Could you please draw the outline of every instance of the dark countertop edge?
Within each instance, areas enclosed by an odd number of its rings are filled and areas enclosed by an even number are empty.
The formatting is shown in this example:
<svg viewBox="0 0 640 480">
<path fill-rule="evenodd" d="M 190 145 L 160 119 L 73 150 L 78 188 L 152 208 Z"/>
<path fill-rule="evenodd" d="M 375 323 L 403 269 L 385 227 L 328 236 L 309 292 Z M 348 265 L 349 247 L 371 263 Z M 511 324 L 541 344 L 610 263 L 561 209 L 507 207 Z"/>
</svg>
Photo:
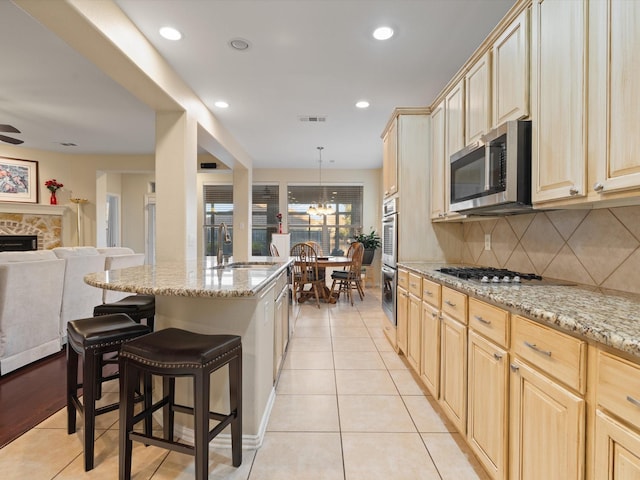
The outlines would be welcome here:
<svg viewBox="0 0 640 480">
<path fill-rule="evenodd" d="M 640 362 L 640 339 L 636 336 L 621 331 L 612 326 L 610 328 L 586 314 L 579 318 L 562 312 L 562 309 L 552 310 L 546 305 L 542 308 L 529 302 L 520 302 L 516 300 L 506 303 L 503 298 L 498 298 L 497 292 L 489 287 L 480 286 L 460 281 L 454 277 L 440 273 L 434 270 L 446 266 L 461 266 L 465 264 L 454 264 L 442 262 L 398 262 L 397 266 L 467 294 L 473 297 L 507 310 L 511 312 L 558 329 L 562 331 L 599 346 L 605 346 L 631 358 L 636 362 Z M 566 286 L 534 286 L 521 288 L 542 289 L 557 288 L 569 290 L 575 296 L 596 294 L 627 299 L 637 303 L 640 312 L 640 296 L 628 293 L 601 289 L 597 287 L 582 285 L 568 285 Z M 509 296 L 509 291 L 503 288 L 498 291 L 502 297 Z"/>
</svg>

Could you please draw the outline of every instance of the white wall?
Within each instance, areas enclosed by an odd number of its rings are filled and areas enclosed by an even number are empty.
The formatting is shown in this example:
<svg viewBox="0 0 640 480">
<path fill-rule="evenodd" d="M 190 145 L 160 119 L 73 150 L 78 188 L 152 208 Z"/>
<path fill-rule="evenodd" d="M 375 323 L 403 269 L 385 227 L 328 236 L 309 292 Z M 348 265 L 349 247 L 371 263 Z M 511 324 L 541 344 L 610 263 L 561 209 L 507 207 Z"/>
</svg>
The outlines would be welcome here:
<svg viewBox="0 0 640 480">
<path fill-rule="evenodd" d="M 97 177 L 100 172 L 116 173 L 129 172 L 138 174 L 143 172 L 148 174 L 154 171 L 154 155 L 85 155 L 63 154 L 7 145 L 0 145 L 0 156 L 37 161 L 39 174 L 39 204 L 49 204 L 49 192 L 44 185 L 45 180 L 53 178 L 64 184 L 64 188 L 57 192 L 58 204 L 68 206 L 68 212 L 64 214 L 62 240 L 64 246 L 72 246 L 77 245 L 76 206 L 69 201 L 71 197 L 88 199 L 89 203 L 83 205 L 83 233 L 85 245 L 96 245 L 96 216 L 97 208 L 104 210 L 104 198 L 98 198 Z M 105 182 L 103 191 L 108 189 L 109 182 Z M 143 224 L 139 227 L 143 229 L 140 235 L 144 238 Z M 96 206 L 97 199 L 100 206 Z M 115 188 L 112 182 L 110 187 Z"/>
</svg>

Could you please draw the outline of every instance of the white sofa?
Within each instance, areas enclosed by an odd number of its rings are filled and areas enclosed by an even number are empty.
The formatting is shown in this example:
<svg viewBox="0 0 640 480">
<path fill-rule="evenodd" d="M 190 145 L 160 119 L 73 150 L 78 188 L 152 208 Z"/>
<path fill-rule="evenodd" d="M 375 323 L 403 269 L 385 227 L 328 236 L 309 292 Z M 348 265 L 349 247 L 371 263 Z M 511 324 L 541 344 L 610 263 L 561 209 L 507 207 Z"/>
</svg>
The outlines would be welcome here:
<svg viewBox="0 0 640 480">
<path fill-rule="evenodd" d="M 27 252 L 0 252 L 0 375 L 4 375 L 23 366 L 57 352 L 61 349 L 60 336 L 60 324 L 65 268 L 65 260 L 60 259 L 50 250 Z"/>
<path fill-rule="evenodd" d="M 85 275 L 105 270 L 105 254 L 101 253 L 94 247 L 59 247 L 52 250 L 58 258 L 65 260 L 65 269 L 64 286 L 62 299 L 60 329 L 59 331 L 62 345 L 66 343 L 67 329 L 67 322 L 71 320 L 93 316 L 93 308 L 102 303 L 103 295 L 103 290 L 89 285 L 84 282 Z"/>
<path fill-rule="evenodd" d="M 110 270 L 121 269 L 130 267 L 143 265 L 145 260 L 145 255 L 136 253 L 131 249 L 127 247 L 106 247 L 102 248 L 97 248 L 98 252 L 105 255 L 105 270 Z M 132 294 L 131 293 L 114 291 L 104 289 L 103 294 L 102 303 L 110 303 L 118 301 Z"/>
</svg>

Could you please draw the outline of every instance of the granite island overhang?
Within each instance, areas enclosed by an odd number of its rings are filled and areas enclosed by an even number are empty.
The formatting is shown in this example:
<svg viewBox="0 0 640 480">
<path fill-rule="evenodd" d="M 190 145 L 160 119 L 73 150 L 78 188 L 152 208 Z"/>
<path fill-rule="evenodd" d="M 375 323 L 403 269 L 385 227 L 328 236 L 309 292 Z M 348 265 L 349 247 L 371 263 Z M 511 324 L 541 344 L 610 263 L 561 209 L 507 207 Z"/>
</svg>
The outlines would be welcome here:
<svg viewBox="0 0 640 480">
<path fill-rule="evenodd" d="M 156 265 L 146 265 L 85 275 L 86 284 L 105 289 L 156 296 L 155 330 L 173 327 L 206 334 L 233 334 L 242 336 L 243 355 L 243 448 L 255 448 L 260 447 L 275 396 L 274 379 L 274 303 L 282 288 L 288 285 L 288 272 L 293 259 L 270 257 L 252 257 L 246 262 L 231 262 L 217 266 L 214 260 L 186 262 L 161 262 Z M 224 368 L 212 374 L 211 409 L 222 412 L 228 410 L 228 370 Z M 176 434 L 187 440 L 193 440 L 192 418 L 176 414 Z M 184 383 L 177 382 L 177 401 L 192 405 L 192 389 Z M 230 435 L 226 431 L 213 440 L 212 445 L 230 446 Z M 160 383 L 156 382 L 153 388 L 158 388 Z"/>
</svg>

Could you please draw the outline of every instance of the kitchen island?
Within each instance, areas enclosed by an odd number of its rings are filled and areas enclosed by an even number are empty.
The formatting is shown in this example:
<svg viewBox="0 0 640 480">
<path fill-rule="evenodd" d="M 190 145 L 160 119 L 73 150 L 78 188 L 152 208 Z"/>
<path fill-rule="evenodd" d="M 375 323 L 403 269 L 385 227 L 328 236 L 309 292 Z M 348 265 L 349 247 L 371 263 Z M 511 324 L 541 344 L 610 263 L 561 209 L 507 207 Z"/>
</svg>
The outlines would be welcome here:
<svg viewBox="0 0 640 480">
<path fill-rule="evenodd" d="M 233 262 L 217 266 L 214 258 L 199 262 L 179 263 L 164 262 L 154 266 L 148 265 L 96 273 L 85 276 L 85 282 L 95 287 L 123 292 L 156 295 L 156 330 L 174 327 L 205 334 L 233 334 L 242 336 L 243 352 L 243 447 L 260 447 L 275 394 L 274 383 L 280 363 L 278 352 L 282 353 L 288 337 L 288 288 L 287 273 L 291 262 L 287 259 L 267 257 L 253 257 L 247 262 Z M 225 368 L 212 374 L 211 409 L 222 412 L 228 409 L 228 376 Z M 193 437 L 191 417 L 176 414 L 176 434 L 188 440 Z M 192 389 L 185 384 L 182 389 L 178 378 L 177 389 L 177 401 L 191 404 Z M 224 445 L 230 444 L 230 435 L 225 432 L 212 442 Z"/>
</svg>

